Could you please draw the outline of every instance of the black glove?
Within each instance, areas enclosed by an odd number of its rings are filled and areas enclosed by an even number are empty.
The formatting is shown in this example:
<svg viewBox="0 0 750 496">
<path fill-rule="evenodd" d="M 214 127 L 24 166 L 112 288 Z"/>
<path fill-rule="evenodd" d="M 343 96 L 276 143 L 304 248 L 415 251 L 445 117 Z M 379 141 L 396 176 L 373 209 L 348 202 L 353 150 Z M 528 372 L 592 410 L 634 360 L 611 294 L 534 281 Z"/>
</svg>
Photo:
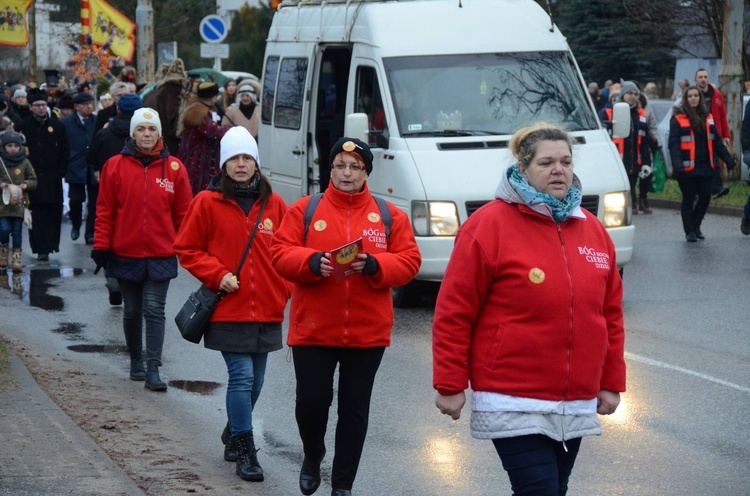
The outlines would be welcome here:
<svg viewBox="0 0 750 496">
<path fill-rule="evenodd" d="M 732 170 L 736 166 L 736 162 L 732 159 L 732 160 L 725 162 L 725 164 L 728 170 Z"/>
<path fill-rule="evenodd" d="M 310 268 L 313 273 L 317 276 L 322 276 L 320 267 L 320 263 L 321 259 L 325 254 L 324 252 L 316 252 L 312 257 L 310 261 Z"/>
<path fill-rule="evenodd" d="M 379 265 L 376 259 L 371 255 L 367 253 L 367 258 L 362 273 L 368 275 L 373 275 L 377 273 L 379 269 Z"/>
<path fill-rule="evenodd" d="M 113 254 L 112 250 L 99 250 L 93 249 L 90 256 L 94 261 L 96 265 L 95 269 L 94 274 L 98 274 L 101 268 L 106 267 L 107 262 L 112 258 Z"/>
</svg>

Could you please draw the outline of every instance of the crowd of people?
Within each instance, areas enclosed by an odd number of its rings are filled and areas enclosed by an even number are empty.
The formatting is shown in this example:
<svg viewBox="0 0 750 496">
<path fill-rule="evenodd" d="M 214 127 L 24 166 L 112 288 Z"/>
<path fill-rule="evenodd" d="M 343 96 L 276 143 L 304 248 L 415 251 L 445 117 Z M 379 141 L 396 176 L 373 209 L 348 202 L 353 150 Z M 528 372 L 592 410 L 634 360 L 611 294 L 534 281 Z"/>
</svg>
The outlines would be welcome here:
<svg viewBox="0 0 750 496">
<path fill-rule="evenodd" d="M 369 192 L 367 180 L 373 172 L 373 155 L 367 143 L 352 137 L 339 137 L 328 154 L 329 188 L 287 206 L 261 171 L 257 140 L 260 84 L 255 80 L 228 81 L 223 86 L 189 77 L 180 59 L 158 68 L 156 85 L 143 99 L 135 93 L 134 72 L 129 70 L 99 98 L 86 86 L 73 89 L 12 85 L 0 96 L 1 148 L 0 188 L 16 196 L 16 200 L 0 207 L 0 270 L 21 270 L 22 223 L 27 222 L 31 249 L 41 263 L 59 250 L 66 184 L 72 240 L 90 244 L 96 273 L 104 269 L 110 304 L 124 304 L 122 326 L 130 363 L 128 379 L 143 382 L 148 391 L 168 390 L 160 375 L 165 332 L 167 292 L 181 265 L 210 290 L 222 295 L 203 336 L 204 347 L 220 352 L 227 369 L 226 426 L 221 436 L 224 459 L 235 464 L 235 473 L 245 481 L 264 481 L 253 429 L 253 410 L 261 395 L 269 353 L 282 349 L 285 308 L 291 298 L 287 338 L 296 377 L 295 414 L 303 453 L 298 490 L 308 496 L 320 489 L 330 407 L 336 397 L 337 416 L 330 482 L 333 496 L 351 496 L 365 444 L 372 391 L 380 363 L 390 343 L 394 316 L 391 289 L 409 283 L 418 272 L 422 259 L 407 214 Z M 438 411 L 458 420 L 471 387 L 471 435 L 491 440 L 516 494 L 564 494 L 583 438 L 602 432 L 598 416 L 613 414 L 625 389 L 624 334 L 621 281 L 611 239 L 597 218 L 581 208 L 581 184 L 574 172 L 571 135 L 556 125 L 540 123 L 518 130 L 508 144 L 516 161 L 502 176 L 495 198 L 461 225 L 436 305 L 433 327 L 433 383 Z M 630 107 L 630 136 L 614 139 L 630 181 L 633 213 L 652 214 L 648 199 L 654 153 L 667 147 L 683 197 L 681 213 L 688 242 L 705 238 L 701 226 L 717 174 L 716 156 L 735 166 L 726 148 L 728 132 L 724 99 L 701 68 L 692 84 L 682 84 L 667 143 L 661 143 L 649 101 L 657 87 L 628 81 L 588 86 L 603 123 L 610 127 L 614 103 L 623 102 Z M 596 264 L 578 250 L 580 245 L 597 252 Z M 741 231 L 750 235 L 750 201 Z M 742 130 L 750 151 L 750 117 Z M 541 305 L 549 318 L 536 319 Z M 568 299 L 572 287 L 585 289 Z"/>
<path fill-rule="evenodd" d="M 652 213 L 648 200 L 653 172 L 652 163 L 657 152 L 670 157 L 673 177 L 677 180 L 682 196 L 681 213 L 686 242 L 696 242 L 705 238 L 701 225 L 711 200 L 726 196 L 731 191 L 722 180 L 723 166 L 732 171 L 736 164 L 728 149 L 731 139 L 727 116 L 727 106 L 724 96 L 718 88 L 709 82 L 709 71 L 700 67 L 695 73 L 693 85 L 687 78 L 677 81 L 678 88 L 672 95 L 674 106 L 670 120 L 668 142 L 663 144 L 658 132 L 658 123 L 648 99 L 659 97 L 655 83 L 647 83 L 642 91 L 634 81 L 622 81 L 618 84 L 607 81 L 602 91 L 596 82 L 589 83 L 590 97 L 599 110 L 600 119 L 607 129 L 612 129 L 612 109 L 615 103 L 624 102 L 630 106 L 631 112 L 630 134 L 625 138 L 612 138 L 619 152 L 631 185 L 632 214 Z M 750 118 L 745 110 L 742 131 L 743 160 L 750 165 Z M 750 195 L 744 209 L 740 228 L 743 234 L 750 235 Z M 746 81 L 745 91 L 750 93 L 750 81 Z"/>
</svg>

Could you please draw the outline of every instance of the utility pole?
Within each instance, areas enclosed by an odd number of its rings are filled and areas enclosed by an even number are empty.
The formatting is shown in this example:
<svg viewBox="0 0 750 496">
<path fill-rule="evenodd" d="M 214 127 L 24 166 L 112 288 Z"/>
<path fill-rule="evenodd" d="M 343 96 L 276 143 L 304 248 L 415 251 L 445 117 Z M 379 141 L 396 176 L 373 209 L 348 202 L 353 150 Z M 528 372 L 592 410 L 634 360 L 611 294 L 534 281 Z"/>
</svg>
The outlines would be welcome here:
<svg viewBox="0 0 750 496">
<path fill-rule="evenodd" d="M 730 151 L 739 166 L 741 163 L 741 142 L 740 138 L 743 112 L 743 83 L 744 77 L 742 63 L 742 55 L 744 7 L 744 0 L 726 0 L 725 4 L 722 55 L 722 66 L 719 78 L 719 87 L 726 99 L 728 121 L 732 139 Z M 727 174 L 733 179 L 738 179 L 742 167 L 737 167 Z"/>
<path fill-rule="evenodd" d="M 137 80 L 139 84 L 145 84 L 152 80 L 155 72 L 155 45 L 153 23 L 153 10 L 151 0 L 138 0 L 136 11 L 137 37 Z"/>
<path fill-rule="evenodd" d="M 29 50 L 29 60 L 28 81 L 37 81 L 36 77 L 37 63 L 37 56 L 36 52 L 37 48 L 36 31 L 36 2 L 33 3 L 28 11 L 28 25 L 29 42 L 28 46 Z"/>
</svg>

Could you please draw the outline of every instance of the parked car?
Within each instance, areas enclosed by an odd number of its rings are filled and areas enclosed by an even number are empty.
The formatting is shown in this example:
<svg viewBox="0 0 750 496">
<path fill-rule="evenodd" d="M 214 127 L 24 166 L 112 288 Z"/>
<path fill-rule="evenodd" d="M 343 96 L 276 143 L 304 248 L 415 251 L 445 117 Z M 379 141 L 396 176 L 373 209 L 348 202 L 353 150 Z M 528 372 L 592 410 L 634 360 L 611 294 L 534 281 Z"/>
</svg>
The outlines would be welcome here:
<svg viewBox="0 0 750 496">
<path fill-rule="evenodd" d="M 248 72 L 236 71 L 222 71 L 222 73 L 229 78 L 238 81 L 242 79 L 252 79 L 257 81 L 259 78 L 253 74 Z"/>
</svg>

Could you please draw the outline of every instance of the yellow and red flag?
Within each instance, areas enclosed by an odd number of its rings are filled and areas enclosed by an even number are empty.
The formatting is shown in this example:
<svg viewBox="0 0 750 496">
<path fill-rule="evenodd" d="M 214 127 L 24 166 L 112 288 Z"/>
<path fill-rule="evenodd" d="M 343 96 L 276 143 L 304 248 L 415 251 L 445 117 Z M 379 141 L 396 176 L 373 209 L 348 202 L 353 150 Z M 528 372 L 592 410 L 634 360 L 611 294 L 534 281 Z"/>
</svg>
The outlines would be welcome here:
<svg viewBox="0 0 750 496">
<path fill-rule="evenodd" d="M 29 41 L 29 37 L 27 19 L 27 13 L 34 0 L 0 0 L 0 45 L 21 47 L 27 45 Z"/>
<path fill-rule="evenodd" d="M 82 0 L 81 13 L 82 35 L 90 34 L 95 45 L 108 45 L 112 53 L 128 61 L 132 60 L 135 47 L 135 34 L 136 24 L 131 21 L 127 17 L 103 0 Z"/>
</svg>

